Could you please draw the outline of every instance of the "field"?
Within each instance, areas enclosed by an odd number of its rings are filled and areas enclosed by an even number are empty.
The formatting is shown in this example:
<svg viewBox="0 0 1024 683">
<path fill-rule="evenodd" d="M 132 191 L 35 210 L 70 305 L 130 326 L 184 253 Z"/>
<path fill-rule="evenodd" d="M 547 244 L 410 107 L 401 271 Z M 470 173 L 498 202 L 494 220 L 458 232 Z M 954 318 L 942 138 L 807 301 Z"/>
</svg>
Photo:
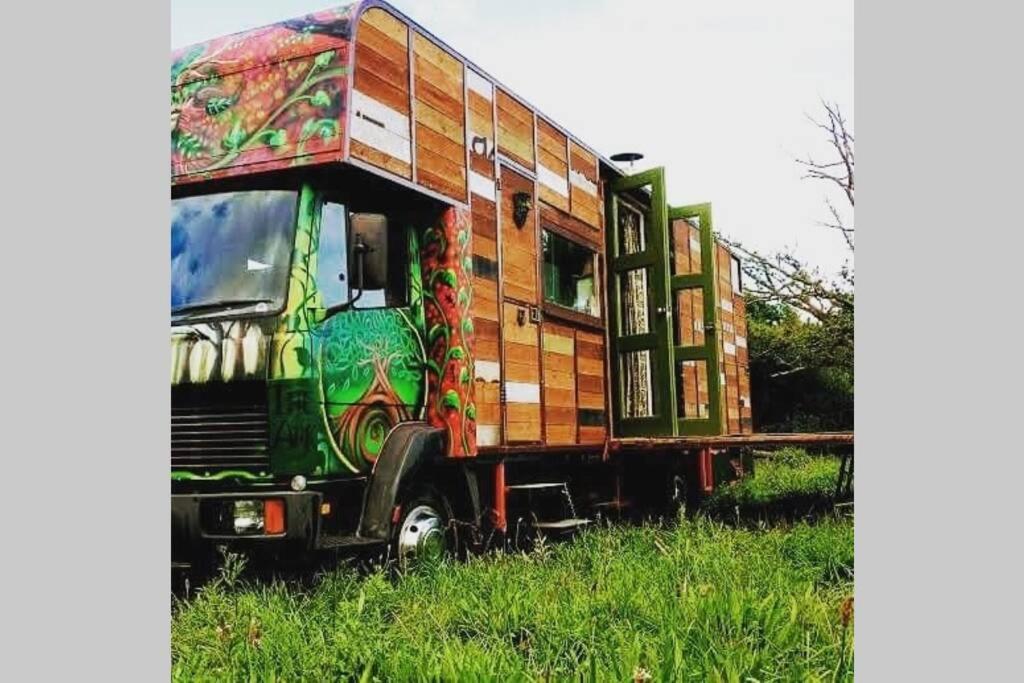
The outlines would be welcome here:
<svg viewBox="0 0 1024 683">
<path fill-rule="evenodd" d="M 489 554 L 464 563 L 441 563 L 393 580 L 383 573 L 361 575 L 344 566 L 327 572 L 308 585 L 245 581 L 231 567 L 190 601 L 174 603 L 172 627 L 173 674 L 179 680 L 348 680 L 371 681 L 436 680 L 732 681 L 853 680 L 853 524 L 851 518 L 816 507 L 816 522 L 792 521 L 794 508 L 830 494 L 837 462 L 790 452 L 775 462 L 759 463 L 756 477 L 715 495 L 706 512 L 665 525 L 624 526 L 590 529 L 569 543 L 541 545 L 527 554 Z M 760 515 L 772 505 L 789 499 L 789 516 L 773 513 L 770 524 Z"/>
</svg>

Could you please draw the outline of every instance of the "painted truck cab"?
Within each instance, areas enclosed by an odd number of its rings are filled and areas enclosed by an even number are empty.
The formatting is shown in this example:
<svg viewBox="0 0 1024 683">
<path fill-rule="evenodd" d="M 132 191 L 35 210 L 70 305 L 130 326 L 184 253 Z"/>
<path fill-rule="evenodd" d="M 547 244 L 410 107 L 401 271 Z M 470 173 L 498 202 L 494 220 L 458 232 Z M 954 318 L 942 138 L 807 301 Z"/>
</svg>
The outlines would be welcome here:
<svg viewBox="0 0 1024 683">
<path fill-rule="evenodd" d="M 425 341 L 425 320 L 418 229 L 394 219 L 387 225 L 387 284 L 379 290 L 358 290 L 349 257 L 351 210 L 338 199 L 303 182 L 297 190 L 242 190 L 178 197 L 172 203 L 171 248 L 172 290 L 171 294 L 172 474 L 178 480 L 243 479 L 271 481 L 300 474 L 309 478 L 367 474 L 388 434 L 399 422 L 424 419 L 428 366 Z"/>
</svg>

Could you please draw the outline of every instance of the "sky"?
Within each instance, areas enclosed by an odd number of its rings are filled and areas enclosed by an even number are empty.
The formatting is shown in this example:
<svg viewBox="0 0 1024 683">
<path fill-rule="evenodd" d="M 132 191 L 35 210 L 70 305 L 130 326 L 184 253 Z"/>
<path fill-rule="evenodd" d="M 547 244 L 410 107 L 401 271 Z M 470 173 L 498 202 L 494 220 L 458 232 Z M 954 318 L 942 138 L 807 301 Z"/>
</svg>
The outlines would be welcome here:
<svg viewBox="0 0 1024 683">
<path fill-rule="evenodd" d="M 822 182 L 804 179 L 795 157 L 832 161 L 824 135 L 807 117 L 821 118 L 821 99 L 837 103 L 854 131 L 853 46 L 853 0 L 723 0 L 715 1 L 617 0 L 392 0 L 392 4 L 605 157 L 626 150 L 645 154 L 634 170 L 664 165 L 669 202 L 672 206 L 712 201 L 714 226 L 721 235 L 763 251 L 790 250 L 828 274 L 836 271 L 849 256 L 841 235 L 818 224 L 830 219 L 824 198 L 831 197 L 837 208 L 846 209 L 845 199 Z M 171 0 L 171 48 L 345 4 L 347 0 Z"/>
</svg>

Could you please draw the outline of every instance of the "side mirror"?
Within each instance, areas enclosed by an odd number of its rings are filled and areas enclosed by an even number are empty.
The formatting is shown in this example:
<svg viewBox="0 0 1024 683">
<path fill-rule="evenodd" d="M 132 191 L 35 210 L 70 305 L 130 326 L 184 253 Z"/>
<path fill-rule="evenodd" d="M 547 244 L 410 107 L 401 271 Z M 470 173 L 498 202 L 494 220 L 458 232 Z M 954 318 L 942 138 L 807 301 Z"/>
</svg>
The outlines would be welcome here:
<svg viewBox="0 0 1024 683">
<path fill-rule="evenodd" d="M 386 288 L 387 280 L 387 268 L 388 264 L 387 243 L 388 224 L 386 216 L 379 214 L 360 213 L 351 215 L 351 246 L 349 252 L 350 287 L 360 290 L 360 295 L 363 290 L 374 290 Z"/>
</svg>

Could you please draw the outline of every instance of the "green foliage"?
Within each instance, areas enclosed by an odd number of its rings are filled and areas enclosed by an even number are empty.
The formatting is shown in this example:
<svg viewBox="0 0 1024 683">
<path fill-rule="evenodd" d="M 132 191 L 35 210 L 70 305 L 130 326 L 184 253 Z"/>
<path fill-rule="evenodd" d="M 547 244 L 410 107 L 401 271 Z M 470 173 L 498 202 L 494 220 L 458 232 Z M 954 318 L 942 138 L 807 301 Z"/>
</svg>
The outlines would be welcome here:
<svg viewBox="0 0 1024 683">
<path fill-rule="evenodd" d="M 853 429 L 854 366 L 853 309 L 838 308 L 819 322 L 803 320 L 790 306 L 755 301 L 747 301 L 748 341 L 755 421 L 758 431 L 804 431 Z"/>
<path fill-rule="evenodd" d="M 834 457 L 811 456 L 801 449 L 785 448 L 765 459 L 759 460 L 755 466 L 755 475 L 718 488 L 707 503 L 710 509 L 727 509 L 737 506 L 759 506 L 788 497 L 816 497 L 824 499 L 832 496 L 835 490 L 839 469 L 839 459 Z"/>
<path fill-rule="evenodd" d="M 235 99 L 231 97 L 212 97 L 205 103 L 205 110 L 208 115 L 215 116 L 227 110 L 235 103 Z"/>
<path fill-rule="evenodd" d="M 234 588 L 216 582 L 187 604 L 176 603 L 172 624 L 173 676 L 182 680 L 370 680 L 374 681 L 481 680 L 633 680 L 647 671 L 653 680 L 708 681 L 849 680 L 853 679 L 852 624 L 843 625 L 841 606 L 852 593 L 853 529 L 849 520 L 762 530 L 736 530 L 702 518 L 667 529 L 648 526 L 587 531 L 570 544 L 546 545 L 529 554 L 476 557 L 465 564 L 443 563 L 392 581 L 380 572 L 364 578 L 347 569 L 332 570 L 306 591 L 280 583 Z"/>
</svg>

